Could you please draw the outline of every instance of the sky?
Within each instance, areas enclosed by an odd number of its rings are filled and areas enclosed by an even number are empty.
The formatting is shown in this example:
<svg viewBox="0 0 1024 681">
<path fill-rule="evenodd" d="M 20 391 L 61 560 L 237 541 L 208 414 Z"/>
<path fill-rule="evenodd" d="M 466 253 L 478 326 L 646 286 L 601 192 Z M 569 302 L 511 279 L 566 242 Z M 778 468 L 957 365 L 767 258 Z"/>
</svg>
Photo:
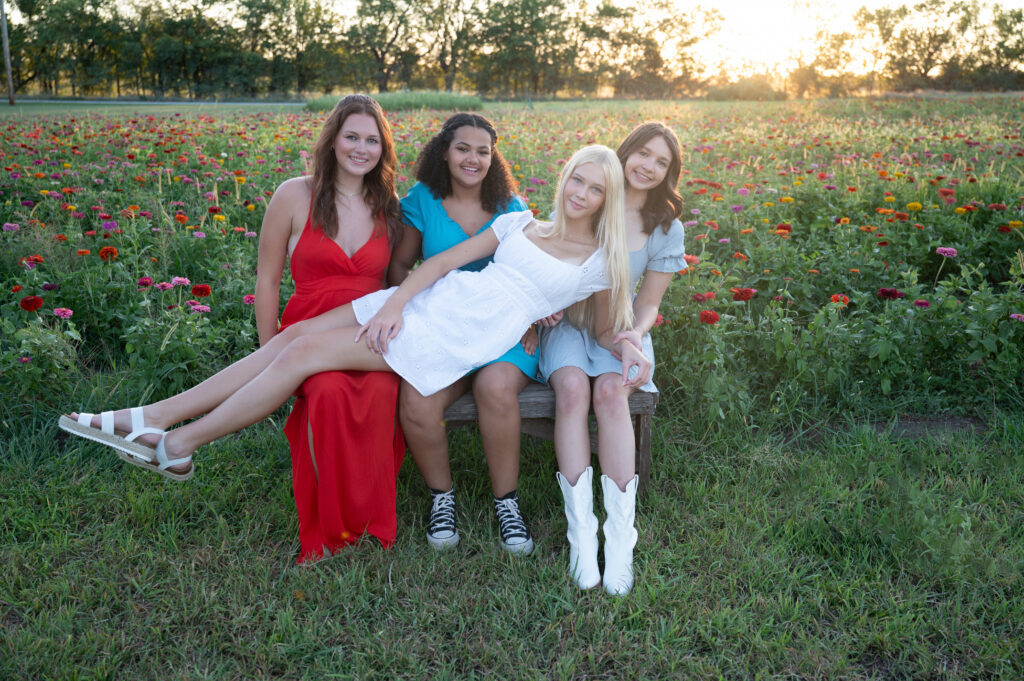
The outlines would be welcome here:
<svg viewBox="0 0 1024 681">
<path fill-rule="evenodd" d="M 827 25 L 834 33 L 854 29 L 853 16 L 860 7 L 875 9 L 884 6 L 912 5 L 915 0 L 851 0 L 844 2 L 833 0 L 714 0 L 704 5 L 718 10 L 724 19 L 720 32 L 706 41 L 701 53 L 706 64 L 710 66 L 721 64 L 738 75 L 753 72 L 779 70 L 787 73 L 795 64 L 795 58 L 802 51 L 808 56 L 813 55 L 812 42 L 819 26 Z M 1001 0 L 997 3 L 1005 8 L 1024 8 L 1024 0 Z M 683 12 L 694 4 L 693 0 L 676 0 Z"/>
</svg>

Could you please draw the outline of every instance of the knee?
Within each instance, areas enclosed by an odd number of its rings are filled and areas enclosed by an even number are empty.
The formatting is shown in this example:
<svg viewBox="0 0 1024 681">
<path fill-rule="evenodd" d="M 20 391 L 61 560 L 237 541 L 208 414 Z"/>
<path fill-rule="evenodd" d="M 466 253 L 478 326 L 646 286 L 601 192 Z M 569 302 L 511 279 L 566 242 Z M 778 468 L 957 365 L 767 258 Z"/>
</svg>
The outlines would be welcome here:
<svg viewBox="0 0 1024 681">
<path fill-rule="evenodd" d="M 617 374 L 604 374 L 595 381 L 593 392 L 593 402 L 595 414 L 599 416 L 607 415 L 616 416 L 629 411 L 628 402 L 630 391 L 621 385 L 621 376 Z"/>
<path fill-rule="evenodd" d="M 425 398 L 410 385 L 403 382 L 399 392 L 400 419 L 403 427 L 408 430 L 422 430 L 428 428 L 443 428 L 443 409 L 439 402 Z"/>
<path fill-rule="evenodd" d="M 310 365 L 310 360 L 316 357 L 319 350 L 319 340 L 310 336 L 297 335 L 293 338 L 286 338 L 287 342 L 274 360 L 274 365 L 285 368 L 291 371 L 297 371 Z M 294 327 L 289 327 L 284 333 L 289 331 Z"/>
<path fill-rule="evenodd" d="M 574 371 L 558 377 L 552 383 L 555 393 L 556 410 L 560 413 L 588 412 L 590 407 L 591 389 L 589 378 L 581 371 Z"/>
<path fill-rule="evenodd" d="M 478 409 L 504 413 L 519 413 L 518 396 L 522 386 L 521 373 L 514 365 L 502 363 L 486 366 L 473 380 L 473 395 Z"/>
</svg>

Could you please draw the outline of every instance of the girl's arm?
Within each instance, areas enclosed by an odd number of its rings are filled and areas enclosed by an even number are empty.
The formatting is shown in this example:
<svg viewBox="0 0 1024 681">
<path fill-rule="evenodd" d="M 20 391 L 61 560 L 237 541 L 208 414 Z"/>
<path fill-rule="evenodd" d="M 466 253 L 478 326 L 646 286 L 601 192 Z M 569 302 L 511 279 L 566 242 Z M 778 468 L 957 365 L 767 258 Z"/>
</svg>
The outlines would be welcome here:
<svg viewBox="0 0 1024 681">
<path fill-rule="evenodd" d="M 633 330 L 620 334 L 613 339 L 613 343 L 623 340 L 627 340 L 641 349 L 642 337 L 651 331 L 656 321 L 659 309 L 665 293 L 671 282 L 675 273 L 646 270 L 640 288 L 633 302 L 634 322 Z"/>
<path fill-rule="evenodd" d="M 383 353 L 387 351 L 387 343 L 397 335 L 402 325 L 402 311 L 407 301 L 451 271 L 469 263 L 491 255 L 496 251 L 499 241 L 492 228 L 488 229 L 428 259 L 409 274 L 376 314 L 361 327 L 355 339 L 356 343 L 366 333 L 371 351 Z"/>
<path fill-rule="evenodd" d="M 400 285 L 408 276 L 416 262 L 420 258 L 422 246 L 422 233 L 417 229 L 408 225 L 404 225 L 399 240 L 392 251 L 387 278 L 387 283 L 391 286 Z"/>
<path fill-rule="evenodd" d="M 255 291 L 255 313 L 260 346 L 265 345 L 278 331 L 280 285 L 287 256 L 288 242 L 292 232 L 292 208 L 301 193 L 303 180 L 282 182 L 268 204 L 261 226 L 258 251 L 257 276 Z"/>
<path fill-rule="evenodd" d="M 622 360 L 622 367 L 623 385 L 628 387 L 637 388 L 649 382 L 652 367 L 650 362 L 642 353 L 640 348 L 625 338 L 626 333 L 620 333 L 616 335 L 611 315 L 610 302 L 610 293 L 607 289 L 594 294 L 595 326 L 595 338 L 599 345 L 609 350 Z M 633 378 L 629 378 L 630 372 L 635 365 L 638 369 L 636 374 Z"/>
</svg>

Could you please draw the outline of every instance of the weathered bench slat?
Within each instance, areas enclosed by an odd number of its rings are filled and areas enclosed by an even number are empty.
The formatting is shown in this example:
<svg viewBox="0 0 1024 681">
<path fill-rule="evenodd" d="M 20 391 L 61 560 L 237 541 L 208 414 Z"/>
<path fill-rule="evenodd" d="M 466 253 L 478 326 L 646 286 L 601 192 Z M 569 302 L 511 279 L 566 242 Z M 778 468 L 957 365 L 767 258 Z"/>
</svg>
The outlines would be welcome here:
<svg viewBox="0 0 1024 681">
<path fill-rule="evenodd" d="M 520 393 L 519 402 L 522 419 L 521 431 L 526 434 L 548 440 L 553 440 L 555 410 L 554 393 L 550 388 L 538 383 L 531 383 Z M 636 391 L 629 398 L 630 413 L 634 418 L 634 432 L 636 440 L 636 468 L 641 489 L 645 487 L 650 480 L 651 462 L 652 416 L 657 406 L 658 394 Z M 479 416 L 472 393 L 465 393 L 445 411 L 445 420 L 449 430 L 476 420 Z M 591 451 L 597 453 L 597 431 L 591 427 Z"/>
</svg>

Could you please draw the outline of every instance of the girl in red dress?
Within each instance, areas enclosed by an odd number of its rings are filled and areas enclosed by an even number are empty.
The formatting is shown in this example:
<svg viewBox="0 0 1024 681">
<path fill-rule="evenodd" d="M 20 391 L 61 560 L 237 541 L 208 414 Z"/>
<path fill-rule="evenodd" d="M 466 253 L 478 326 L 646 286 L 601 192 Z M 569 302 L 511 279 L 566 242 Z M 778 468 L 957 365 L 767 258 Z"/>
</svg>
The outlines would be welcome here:
<svg viewBox="0 0 1024 681">
<path fill-rule="evenodd" d="M 281 183 L 270 202 L 261 227 L 256 288 L 256 317 L 261 347 L 290 324 L 312 318 L 382 287 L 401 217 L 394 189 L 395 157 L 390 129 L 377 102 L 363 95 L 351 95 L 341 100 L 327 119 L 314 148 L 313 174 Z M 298 513 L 300 545 L 298 563 L 316 560 L 355 541 L 365 533 L 377 537 L 385 548 L 392 546 L 396 535 L 396 476 L 404 455 L 404 442 L 396 421 L 397 375 L 373 371 L 329 371 L 310 376 L 295 393 L 297 398 L 285 426 L 292 456 L 294 496 Z M 295 287 L 278 324 L 279 290 L 286 259 L 290 259 L 290 268 Z"/>
</svg>

